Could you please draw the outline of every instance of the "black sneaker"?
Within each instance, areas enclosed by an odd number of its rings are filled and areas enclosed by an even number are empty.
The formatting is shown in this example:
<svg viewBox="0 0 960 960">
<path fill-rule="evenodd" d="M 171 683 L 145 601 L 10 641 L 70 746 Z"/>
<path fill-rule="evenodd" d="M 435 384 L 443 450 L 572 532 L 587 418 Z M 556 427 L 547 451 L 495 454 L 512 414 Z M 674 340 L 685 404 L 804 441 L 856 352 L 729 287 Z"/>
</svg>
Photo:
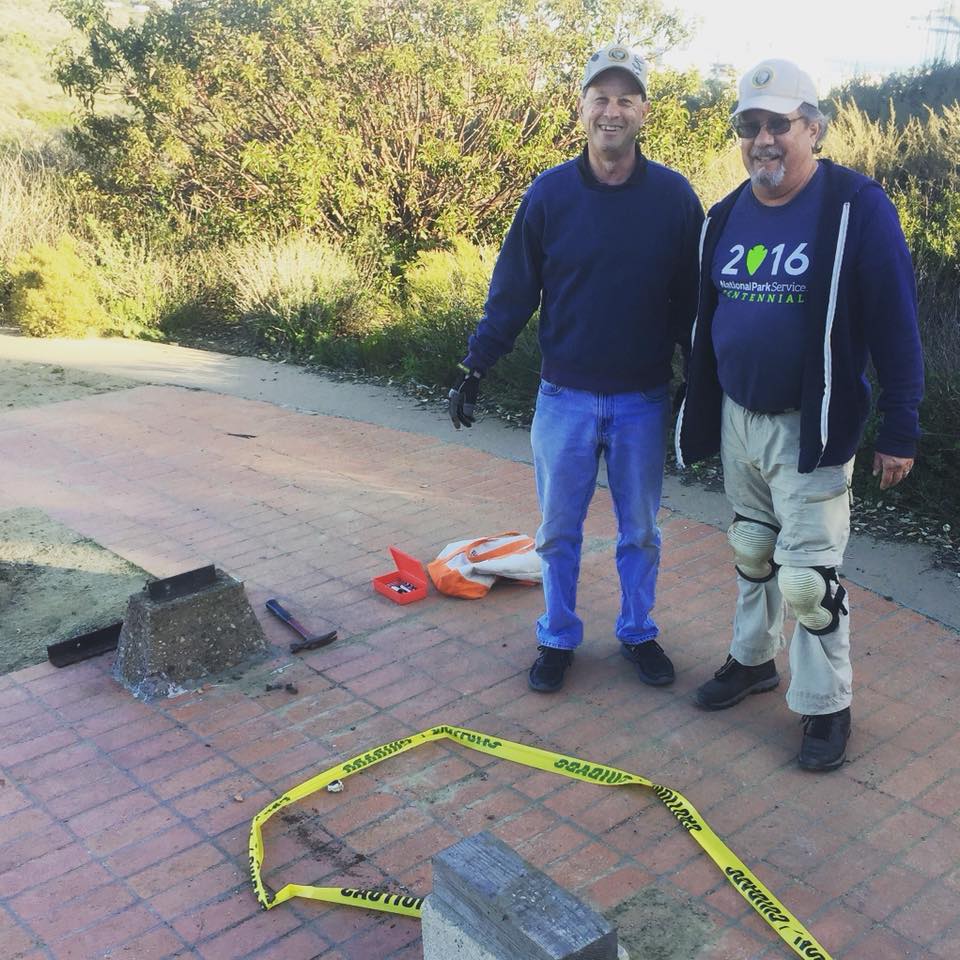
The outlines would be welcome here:
<svg viewBox="0 0 960 960">
<path fill-rule="evenodd" d="M 804 769 L 814 771 L 828 771 L 836 769 L 843 764 L 851 727 L 851 716 L 849 707 L 835 713 L 803 717 L 804 732 L 798 759 L 799 766 Z"/>
<path fill-rule="evenodd" d="M 644 683 L 654 686 L 664 686 L 673 683 L 675 676 L 674 667 L 671 661 L 657 642 L 651 639 L 637 644 L 621 643 L 621 654 L 634 665 L 639 677 Z"/>
<path fill-rule="evenodd" d="M 531 667 L 528 676 L 528 684 L 531 689 L 540 692 L 554 692 L 559 690 L 563 684 L 565 670 L 571 663 L 573 659 L 573 651 L 550 647 L 540 645 L 538 649 L 540 653 L 537 659 Z"/>
<path fill-rule="evenodd" d="M 696 691 L 695 700 L 700 707 L 709 710 L 719 710 L 733 706 L 749 695 L 773 690 L 780 684 L 774 660 L 755 666 L 745 666 L 728 654 L 726 662 L 715 674 L 713 679 L 701 685 Z"/>
</svg>

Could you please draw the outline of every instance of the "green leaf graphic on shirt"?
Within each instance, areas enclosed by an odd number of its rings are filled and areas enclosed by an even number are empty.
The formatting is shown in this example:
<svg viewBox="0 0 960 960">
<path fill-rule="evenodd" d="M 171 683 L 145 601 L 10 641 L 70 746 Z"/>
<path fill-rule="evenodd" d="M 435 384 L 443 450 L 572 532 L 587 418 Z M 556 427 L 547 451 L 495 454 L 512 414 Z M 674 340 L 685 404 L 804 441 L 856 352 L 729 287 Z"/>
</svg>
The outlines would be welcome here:
<svg viewBox="0 0 960 960">
<path fill-rule="evenodd" d="M 757 244 L 748 251 L 746 257 L 746 265 L 749 273 L 752 277 L 766 258 L 768 251 L 766 247 L 761 244 Z"/>
</svg>

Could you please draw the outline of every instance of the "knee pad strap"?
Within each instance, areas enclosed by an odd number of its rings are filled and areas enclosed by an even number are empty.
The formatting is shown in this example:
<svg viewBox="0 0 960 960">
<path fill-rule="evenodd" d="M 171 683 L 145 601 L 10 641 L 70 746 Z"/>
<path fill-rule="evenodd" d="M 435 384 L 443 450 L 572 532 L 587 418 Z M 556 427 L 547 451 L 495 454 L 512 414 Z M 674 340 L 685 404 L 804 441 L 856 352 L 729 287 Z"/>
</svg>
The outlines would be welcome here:
<svg viewBox="0 0 960 960">
<path fill-rule="evenodd" d="M 847 593 L 840 583 L 834 567 L 784 567 L 779 568 L 778 582 L 784 598 L 790 606 L 798 620 L 808 632 L 818 636 L 832 633 L 838 627 L 840 614 L 848 612 L 843 602 Z"/>
<path fill-rule="evenodd" d="M 773 525 L 736 514 L 734 520 L 727 532 L 728 540 L 734 552 L 737 572 L 742 578 L 751 582 L 762 583 L 769 581 L 776 575 L 777 565 L 771 561 L 776 546 L 779 528 Z"/>
</svg>

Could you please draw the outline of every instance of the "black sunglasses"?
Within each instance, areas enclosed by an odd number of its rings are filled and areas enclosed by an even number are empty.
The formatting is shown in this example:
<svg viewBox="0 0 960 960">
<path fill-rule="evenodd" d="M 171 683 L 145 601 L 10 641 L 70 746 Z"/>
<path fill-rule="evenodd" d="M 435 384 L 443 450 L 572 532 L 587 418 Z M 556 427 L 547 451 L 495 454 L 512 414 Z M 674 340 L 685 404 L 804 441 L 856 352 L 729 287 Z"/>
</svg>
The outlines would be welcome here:
<svg viewBox="0 0 960 960">
<path fill-rule="evenodd" d="M 743 139 L 754 139 L 764 127 L 773 136 L 786 134 L 791 128 L 794 122 L 803 119 L 802 115 L 792 118 L 780 115 L 772 117 L 764 122 L 748 121 L 738 116 L 733 119 L 732 125 L 737 136 Z"/>
</svg>

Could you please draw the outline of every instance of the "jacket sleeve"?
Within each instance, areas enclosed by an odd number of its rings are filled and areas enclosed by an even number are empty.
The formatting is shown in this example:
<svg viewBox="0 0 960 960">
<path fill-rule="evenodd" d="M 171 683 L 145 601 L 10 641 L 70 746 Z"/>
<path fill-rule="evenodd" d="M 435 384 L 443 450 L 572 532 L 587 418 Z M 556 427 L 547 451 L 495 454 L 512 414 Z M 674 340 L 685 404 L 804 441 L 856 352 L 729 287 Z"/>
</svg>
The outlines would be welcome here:
<svg viewBox="0 0 960 960">
<path fill-rule="evenodd" d="M 463 363 L 472 369 L 487 371 L 505 354 L 511 350 L 517 337 L 540 304 L 542 287 L 543 246 L 542 239 L 542 217 L 533 196 L 535 185 L 527 192 L 518 209 L 495 264 L 483 316 L 469 341 L 468 354 Z"/>
<path fill-rule="evenodd" d="M 915 457 L 919 432 L 919 408 L 924 388 L 924 369 L 918 323 L 916 284 L 911 258 L 895 207 L 879 187 L 869 189 L 857 263 L 857 277 L 863 311 L 863 323 L 868 346 L 880 387 L 877 405 L 882 419 L 875 446 L 878 452 L 904 457 Z"/>
<path fill-rule="evenodd" d="M 699 253 L 699 240 L 704 217 L 702 206 L 692 189 L 688 186 L 685 206 L 684 231 L 678 254 L 676 269 L 670 283 L 670 300 L 671 322 L 674 341 L 680 345 L 683 355 L 685 372 L 688 364 L 691 345 L 691 334 L 698 307 L 700 276 Z"/>
</svg>

